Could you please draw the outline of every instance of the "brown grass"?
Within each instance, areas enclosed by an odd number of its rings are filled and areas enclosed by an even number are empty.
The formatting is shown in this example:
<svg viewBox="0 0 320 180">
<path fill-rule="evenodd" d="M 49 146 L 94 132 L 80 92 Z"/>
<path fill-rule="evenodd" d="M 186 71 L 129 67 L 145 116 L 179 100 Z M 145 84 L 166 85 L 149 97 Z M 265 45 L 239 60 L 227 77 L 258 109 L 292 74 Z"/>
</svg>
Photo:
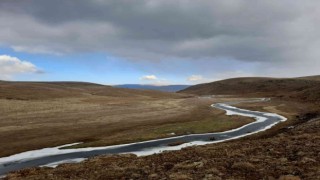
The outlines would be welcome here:
<svg viewBox="0 0 320 180">
<path fill-rule="evenodd" d="M 289 179 L 316 179 L 320 177 L 319 164 L 320 119 L 314 118 L 320 114 L 319 106 L 314 102 L 318 102 L 319 91 L 315 91 L 308 85 L 315 83 L 308 80 L 298 80 L 298 86 L 292 81 L 268 79 L 264 79 L 262 83 L 255 83 L 256 88 L 276 89 L 267 93 L 255 94 L 263 96 L 269 95 L 281 97 L 286 96 L 290 101 L 284 101 L 282 97 L 271 102 L 240 104 L 236 106 L 248 109 L 273 112 L 286 116 L 289 120 L 274 127 L 270 130 L 247 137 L 227 142 L 203 146 L 186 148 L 180 151 L 168 152 L 139 158 L 133 155 L 119 155 L 94 157 L 79 164 L 69 164 L 61 165 L 54 169 L 48 168 L 32 168 L 9 174 L 8 179 L 165 179 Z M 1 147 L 0 151 L 8 154 L 22 150 L 36 148 L 29 145 L 35 144 L 37 148 L 55 144 L 61 144 L 83 140 L 88 145 L 102 145 L 110 143 L 117 143 L 166 136 L 171 132 L 180 133 L 215 131 L 224 130 L 251 121 L 247 118 L 227 117 L 222 111 L 210 109 L 208 105 L 214 102 L 231 100 L 232 99 L 204 99 L 169 96 L 154 97 L 147 96 L 115 98 L 95 96 L 88 98 L 66 98 L 55 101 L 36 101 L 35 105 L 31 102 L 24 104 L 19 101 L 1 101 L 6 117 L 1 117 L 0 132 L 0 137 L 6 148 Z M 248 78 L 248 82 L 234 81 L 244 88 L 237 89 L 233 86 L 230 91 L 236 90 L 239 95 L 251 87 L 245 84 L 257 80 Z M 297 90 L 284 89 L 287 93 L 280 92 L 283 84 L 292 88 L 300 87 L 306 84 L 310 88 Z M 271 87 L 266 86 L 265 82 L 272 83 Z M 212 94 L 210 87 L 206 86 L 207 91 Z M 10 147 L 12 151 L 4 151 Z M 30 126 L 25 125 L 30 121 Z M 306 93 L 302 97 L 300 93 Z M 206 124 L 202 127 L 198 124 Z"/>
<path fill-rule="evenodd" d="M 319 76 L 311 76 L 313 77 L 290 78 L 264 78 L 260 77 L 238 78 L 228 79 L 209 83 L 192 86 L 180 92 L 186 93 L 202 95 L 214 94 L 235 95 L 242 95 L 257 97 L 261 97 L 269 96 L 281 98 L 287 100 L 292 100 L 304 102 L 308 102 L 319 103 L 320 95 L 320 85 Z"/>
<path fill-rule="evenodd" d="M 169 179 L 277 179 L 319 179 L 320 175 L 320 161 L 319 150 L 320 146 L 319 142 L 320 138 L 320 119 L 308 119 L 303 121 L 298 117 L 294 117 L 295 111 L 300 109 L 303 113 L 308 112 L 310 105 L 292 102 L 277 101 L 268 103 L 267 107 L 263 107 L 261 103 L 251 104 L 250 103 L 241 105 L 251 109 L 263 109 L 273 111 L 275 110 L 284 113 L 293 114 L 289 121 L 295 128 L 283 128 L 276 127 L 277 132 L 265 131 L 270 134 L 267 136 L 258 135 L 222 143 L 186 148 L 179 151 L 172 151 L 154 155 L 142 157 L 137 157 L 134 155 L 111 155 L 95 157 L 78 164 L 67 164 L 61 165 L 56 168 L 32 168 L 13 173 L 8 176 L 8 179 Z M 306 110 L 298 106 L 305 105 Z M 289 107 L 282 106 L 282 104 L 289 105 Z"/>
<path fill-rule="evenodd" d="M 10 97 L 15 95 L 24 100 L 0 98 L 0 138 L 1 142 L 0 151 L 0 156 L 5 156 L 29 150 L 77 142 L 83 142 L 85 143 L 75 147 L 94 146 L 101 146 L 133 142 L 171 136 L 173 132 L 178 135 L 192 133 L 215 132 L 235 128 L 252 121 L 252 119 L 241 117 L 229 117 L 225 116 L 223 111 L 209 107 L 210 104 L 221 99 L 205 99 L 193 98 L 187 95 L 183 95 L 171 93 L 165 93 L 153 91 L 142 91 L 113 88 L 99 85 L 85 84 L 85 86 L 75 84 L 65 87 L 65 84 L 50 84 L 51 93 L 47 94 L 43 91 L 36 88 L 29 88 L 36 86 L 47 87 L 42 84 L 30 85 L 23 83 L 22 92 L 26 91 L 25 86 L 32 90 L 32 94 L 19 95 L 14 92 L 5 91 L 0 89 L 0 92 L 6 92 L 2 96 Z M 65 89 L 69 90 L 76 88 L 75 92 L 88 92 L 89 88 L 91 95 L 85 94 L 75 96 L 71 96 L 67 93 L 62 93 Z M 50 94 L 53 92 L 63 94 Z M 43 94 L 37 97 L 37 93 Z M 63 86 L 62 88 L 55 86 Z M 94 90 L 91 88 L 99 88 Z"/>
</svg>

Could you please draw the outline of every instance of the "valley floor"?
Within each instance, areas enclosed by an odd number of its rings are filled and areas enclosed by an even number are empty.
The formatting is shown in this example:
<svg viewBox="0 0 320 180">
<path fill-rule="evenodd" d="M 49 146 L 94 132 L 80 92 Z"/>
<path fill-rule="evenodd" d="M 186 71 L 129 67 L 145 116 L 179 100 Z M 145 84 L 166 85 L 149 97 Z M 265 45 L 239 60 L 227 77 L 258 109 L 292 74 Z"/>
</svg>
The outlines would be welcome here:
<svg viewBox="0 0 320 180">
<path fill-rule="evenodd" d="M 217 98 L 213 99 L 192 97 L 186 97 L 172 94 L 168 97 L 152 97 L 148 96 L 130 97 L 113 97 L 93 95 L 80 97 L 34 100 L 26 100 L 0 99 L 0 138 L 1 142 L 0 151 L 0 157 L 6 156 L 30 150 L 52 147 L 77 142 L 85 142 L 75 147 L 83 147 L 102 146 L 127 143 L 172 136 L 193 133 L 199 133 L 223 131 L 230 129 L 236 128 L 253 121 L 249 118 L 236 116 L 231 117 L 225 116 L 222 110 L 214 109 L 209 106 L 214 102 L 233 99 L 221 99 Z"/>
<path fill-rule="evenodd" d="M 312 104 L 289 101 L 283 101 L 274 99 L 270 102 L 258 103 L 248 103 L 237 106 L 248 109 L 266 111 L 278 113 L 289 118 L 289 120 L 276 126 L 270 130 L 251 136 L 237 140 L 221 143 L 195 147 L 186 148 L 180 151 L 174 151 L 143 157 L 137 157 L 134 155 L 112 155 L 95 157 L 78 164 L 67 164 L 61 165 L 54 169 L 50 168 L 34 168 L 23 170 L 10 174 L 6 179 L 271 179 L 293 179 L 316 179 L 320 177 L 320 156 L 319 152 L 320 146 L 320 121 L 317 117 L 319 113 L 319 106 Z"/>
</svg>

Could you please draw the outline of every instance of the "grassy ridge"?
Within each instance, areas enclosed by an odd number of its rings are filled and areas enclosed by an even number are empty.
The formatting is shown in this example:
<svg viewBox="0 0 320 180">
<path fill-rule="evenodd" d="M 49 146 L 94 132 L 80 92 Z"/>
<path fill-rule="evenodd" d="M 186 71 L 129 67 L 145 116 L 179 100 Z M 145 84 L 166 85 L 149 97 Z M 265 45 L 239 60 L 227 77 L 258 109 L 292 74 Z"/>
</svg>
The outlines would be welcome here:
<svg viewBox="0 0 320 180">
<path fill-rule="evenodd" d="M 319 76 L 311 76 L 313 77 L 289 78 L 254 78 L 256 77 L 248 78 L 236 78 L 218 81 L 210 83 L 196 85 L 183 90 L 179 93 L 186 93 L 202 95 L 211 94 L 237 95 L 256 96 L 269 96 L 301 101 L 310 102 L 320 102 L 320 85 Z"/>
</svg>

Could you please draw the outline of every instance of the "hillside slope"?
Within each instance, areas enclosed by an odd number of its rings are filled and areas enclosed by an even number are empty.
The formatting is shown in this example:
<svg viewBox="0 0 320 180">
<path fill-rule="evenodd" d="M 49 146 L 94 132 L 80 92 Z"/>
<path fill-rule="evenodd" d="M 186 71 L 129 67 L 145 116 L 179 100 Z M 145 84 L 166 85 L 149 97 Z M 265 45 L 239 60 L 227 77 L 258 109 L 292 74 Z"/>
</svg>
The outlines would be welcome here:
<svg viewBox="0 0 320 180">
<path fill-rule="evenodd" d="M 180 124 L 192 126 L 202 120 L 206 122 L 208 117 L 212 117 L 212 113 L 219 113 L 223 116 L 219 111 L 212 112 L 205 103 L 197 98 L 185 98 L 191 96 L 182 94 L 147 90 L 138 90 L 117 88 L 98 84 L 79 82 L 14 82 L 0 81 L 0 138 L 1 142 L 0 151 L 0 157 L 30 150 L 37 149 L 76 142 L 85 142 L 82 146 L 99 146 L 154 139 L 160 136 L 165 137 L 170 136 L 167 131 L 172 132 L 171 129 L 178 130 L 176 124 Z M 246 118 L 241 121 L 234 121 L 234 124 L 230 123 L 228 127 L 235 128 L 248 122 Z M 188 103 L 188 101 L 195 101 L 199 103 Z M 221 116 L 216 120 L 221 123 Z"/>
<path fill-rule="evenodd" d="M 298 77 L 298 79 L 314 80 L 320 81 L 320 75 L 315 75 L 317 76 L 312 76 Z"/>
<path fill-rule="evenodd" d="M 163 86 L 149 85 L 133 84 L 125 84 L 121 85 L 117 85 L 113 87 L 117 87 L 122 88 L 134 89 L 138 89 L 155 90 L 167 92 L 176 92 L 184 89 L 190 86 L 188 85 L 171 85 Z"/>
<path fill-rule="evenodd" d="M 154 97 L 170 97 L 179 96 L 179 95 L 171 93 L 143 90 L 139 90 L 116 88 L 111 86 L 107 86 L 98 84 L 82 82 L 18 82 L 0 81 L 0 99 L 13 99 L 20 100 L 49 99 L 71 97 L 79 97 L 96 95 L 99 96 L 125 97 L 147 96 Z"/>
<path fill-rule="evenodd" d="M 191 94 L 204 95 L 214 94 L 217 95 L 241 95 L 264 96 L 268 96 L 279 97 L 287 99 L 293 99 L 303 101 L 315 102 L 320 100 L 320 81 L 313 79 L 317 79 L 315 75 L 314 77 L 296 78 L 264 78 L 260 77 L 240 78 L 236 78 L 218 81 L 210 83 L 195 85 L 183 90 L 178 92 Z"/>
</svg>

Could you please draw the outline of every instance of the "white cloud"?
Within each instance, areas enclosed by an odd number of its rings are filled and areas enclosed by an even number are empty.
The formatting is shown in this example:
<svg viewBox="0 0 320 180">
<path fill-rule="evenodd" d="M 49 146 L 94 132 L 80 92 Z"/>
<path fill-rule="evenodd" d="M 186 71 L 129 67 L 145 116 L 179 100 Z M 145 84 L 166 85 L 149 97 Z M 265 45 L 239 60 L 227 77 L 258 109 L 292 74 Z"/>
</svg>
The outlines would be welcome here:
<svg viewBox="0 0 320 180">
<path fill-rule="evenodd" d="M 216 81 L 219 80 L 227 79 L 232 78 L 243 77 L 247 77 L 258 76 L 251 73 L 247 73 L 239 70 L 240 71 L 227 71 L 220 73 L 219 73 L 214 76 Z"/>
<path fill-rule="evenodd" d="M 160 78 L 154 75 L 146 75 L 144 76 L 143 76 L 139 79 L 142 81 L 147 82 L 147 84 L 162 86 L 160 85 L 166 85 L 170 84 L 170 80 L 169 82 L 168 80 L 164 78 Z"/>
<path fill-rule="evenodd" d="M 18 58 L 7 55 L 0 55 L 0 79 L 10 79 L 15 75 L 25 73 L 40 73 L 41 71 L 33 64 L 27 61 L 25 61 L 18 59 Z"/>
<path fill-rule="evenodd" d="M 146 75 L 140 78 L 142 80 L 147 80 L 151 81 L 159 79 L 154 75 Z"/>
<path fill-rule="evenodd" d="M 204 80 L 204 78 L 200 75 L 192 75 L 188 77 L 187 80 L 191 82 L 199 82 Z"/>
<path fill-rule="evenodd" d="M 205 83 L 217 81 L 225 79 L 240 77 L 249 77 L 256 76 L 256 75 L 249 73 L 248 73 L 241 71 L 226 71 L 224 72 L 211 74 L 209 77 L 205 77 L 201 75 L 192 75 L 187 78 L 187 82 L 188 81 L 195 84 Z"/>
</svg>

